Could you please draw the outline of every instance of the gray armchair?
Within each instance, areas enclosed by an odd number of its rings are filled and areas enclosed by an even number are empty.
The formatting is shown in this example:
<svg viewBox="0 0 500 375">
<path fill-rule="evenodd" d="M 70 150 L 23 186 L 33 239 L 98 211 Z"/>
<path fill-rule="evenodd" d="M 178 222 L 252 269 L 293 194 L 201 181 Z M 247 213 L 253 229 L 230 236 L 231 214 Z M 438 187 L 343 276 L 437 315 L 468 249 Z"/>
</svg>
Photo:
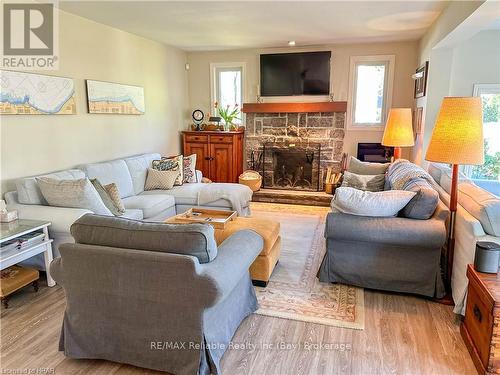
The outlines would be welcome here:
<svg viewBox="0 0 500 375">
<path fill-rule="evenodd" d="M 358 216 L 334 212 L 328 214 L 325 232 L 327 251 L 318 273 L 319 280 L 323 282 L 335 282 L 349 284 L 367 288 L 399 292 L 411 293 L 440 298 L 445 294 L 440 267 L 441 250 L 446 238 L 446 222 L 449 212 L 444 203 L 440 202 L 432 217 L 427 220 L 420 220 L 397 217 L 385 218 Z"/>
<path fill-rule="evenodd" d="M 68 357 L 103 359 L 178 374 L 220 374 L 219 362 L 236 330 L 244 318 L 256 310 L 257 302 L 248 271 L 250 265 L 262 249 L 263 239 L 253 231 L 240 231 L 231 236 L 216 249 L 210 247 L 214 244 L 212 227 L 208 225 L 181 225 L 150 223 L 92 215 L 86 215 L 75 222 L 71 229 L 76 244 L 65 244 L 60 247 L 61 257 L 53 261 L 49 270 L 54 278 L 64 289 L 67 302 L 60 339 L 60 348 Z"/>
</svg>

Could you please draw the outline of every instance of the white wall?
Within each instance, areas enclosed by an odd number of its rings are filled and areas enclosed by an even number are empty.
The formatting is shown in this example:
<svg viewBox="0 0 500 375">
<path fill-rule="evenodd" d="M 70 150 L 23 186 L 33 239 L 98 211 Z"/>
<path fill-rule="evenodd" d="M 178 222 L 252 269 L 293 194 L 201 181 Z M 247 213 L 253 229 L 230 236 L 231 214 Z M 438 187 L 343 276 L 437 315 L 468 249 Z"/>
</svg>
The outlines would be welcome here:
<svg viewBox="0 0 500 375">
<path fill-rule="evenodd" d="M 454 96 L 472 96 L 473 92 L 473 85 L 479 83 L 500 83 L 500 30 L 485 30 L 476 35 L 468 41 L 454 48 L 453 53 L 449 95 Z"/>
<path fill-rule="evenodd" d="M 363 55 L 385 55 L 392 54 L 396 55 L 395 66 L 395 72 L 392 107 L 414 107 L 413 92 L 414 85 L 411 75 L 416 71 L 418 42 L 408 42 L 359 44 L 343 44 L 302 48 L 260 49 L 254 49 L 211 52 L 194 52 L 188 53 L 188 61 L 191 67 L 188 74 L 189 80 L 189 105 L 191 110 L 199 108 L 206 112 L 211 109 L 210 84 L 210 63 L 223 62 L 246 62 L 246 79 L 247 85 L 245 102 L 256 102 L 257 88 L 259 81 L 259 54 L 264 53 L 332 50 L 332 73 L 331 77 L 334 100 L 343 101 L 348 99 L 350 56 Z M 355 131 L 347 130 L 344 142 L 344 152 L 355 155 L 358 142 L 381 142 L 383 131 Z M 408 156 L 410 151 L 406 149 L 403 155 Z"/>
<path fill-rule="evenodd" d="M 424 130 L 423 134 L 417 137 L 415 145 L 412 150 L 410 159 L 419 164 L 424 164 L 425 153 L 431 137 L 435 119 L 437 115 L 443 96 L 449 95 L 449 82 L 451 70 L 452 52 L 446 49 L 437 50 L 433 48 L 457 27 L 484 3 L 484 1 L 452 1 L 445 9 L 422 38 L 419 43 L 418 60 L 420 65 L 429 60 L 429 67 L 427 89 L 427 95 L 416 100 L 415 107 L 423 107 L 422 126 Z"/>
<path fill-rule="evenodd" d="M 179 130 L 185 128 L 188 103 L 187 76 L 185 69 L 186 56 L 185 52 L 64 12 L 60 10 L 60 70 L 40 73 L 74 78 L 77 106 L 77 115 L 4 115 L 0 117 L 1 143 L 1 182 L 2 192 L 12 189 L 15 178 L 68 168 L 82 163 L 106 160 L 146 152 L 176 153 L 180 148 Z M 87 114 L 85 79 L 102 80 L 144 86 L 146 115 L 121 115 Z"/>
</svg>

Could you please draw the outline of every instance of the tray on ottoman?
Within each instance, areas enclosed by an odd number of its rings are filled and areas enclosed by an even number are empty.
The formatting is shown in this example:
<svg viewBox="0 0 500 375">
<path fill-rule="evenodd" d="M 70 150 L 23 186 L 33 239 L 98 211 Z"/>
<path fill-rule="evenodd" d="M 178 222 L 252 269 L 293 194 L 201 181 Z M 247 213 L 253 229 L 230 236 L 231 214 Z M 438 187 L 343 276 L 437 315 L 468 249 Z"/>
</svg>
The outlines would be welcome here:
<svg viewBox="0 0 500 375">
<path fill-rule="evenodd" d="M 166 220 L 167 223 L 205 223 L 210 224 L 216 229 L 225 229 L 228 223 L 233 220 L 237 217 L 237 212 L 233 211 L 215 210 L 199 208 L 191 208 L 183 213 L 175 216 Z"/>
</svg>

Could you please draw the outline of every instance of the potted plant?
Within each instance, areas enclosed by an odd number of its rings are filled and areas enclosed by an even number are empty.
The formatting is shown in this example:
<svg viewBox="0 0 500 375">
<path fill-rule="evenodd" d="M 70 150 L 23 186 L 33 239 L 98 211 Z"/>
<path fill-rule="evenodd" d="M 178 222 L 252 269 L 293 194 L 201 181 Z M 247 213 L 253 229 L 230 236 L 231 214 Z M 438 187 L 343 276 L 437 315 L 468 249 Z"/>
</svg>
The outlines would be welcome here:
<svg viewBox="0 0 500 375">
<path fill-rule="evenodd" d="M 225 131 L 229 131 L 236 126 L 232 123 L 235 119 L 239 119 L 240 110 L 238 104 L 236 104 L 232 108 L 229 104 L 225 107 L 221 107 L 218 102 L 214 102 L 214 106 L 217 114 L 223 119 L 225 123 L 224 125 L 224 129 Z"/>
</svg>

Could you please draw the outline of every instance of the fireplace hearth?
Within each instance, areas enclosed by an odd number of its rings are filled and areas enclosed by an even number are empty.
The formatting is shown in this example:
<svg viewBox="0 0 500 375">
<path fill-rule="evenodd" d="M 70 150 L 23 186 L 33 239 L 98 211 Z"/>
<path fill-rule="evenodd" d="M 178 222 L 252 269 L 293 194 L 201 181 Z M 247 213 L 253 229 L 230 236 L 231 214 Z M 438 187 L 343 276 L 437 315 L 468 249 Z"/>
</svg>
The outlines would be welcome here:
<svg viewBox="0 0 500 375">
<path fill-rule="evenodd" d="M 263 187 L 268 188 L 292 190 L 320 191 L 320 166 L 321 144 L 302 144 L 273 142 L 271 143 L 265 143 L 263 147 Z"/>
</svg>

